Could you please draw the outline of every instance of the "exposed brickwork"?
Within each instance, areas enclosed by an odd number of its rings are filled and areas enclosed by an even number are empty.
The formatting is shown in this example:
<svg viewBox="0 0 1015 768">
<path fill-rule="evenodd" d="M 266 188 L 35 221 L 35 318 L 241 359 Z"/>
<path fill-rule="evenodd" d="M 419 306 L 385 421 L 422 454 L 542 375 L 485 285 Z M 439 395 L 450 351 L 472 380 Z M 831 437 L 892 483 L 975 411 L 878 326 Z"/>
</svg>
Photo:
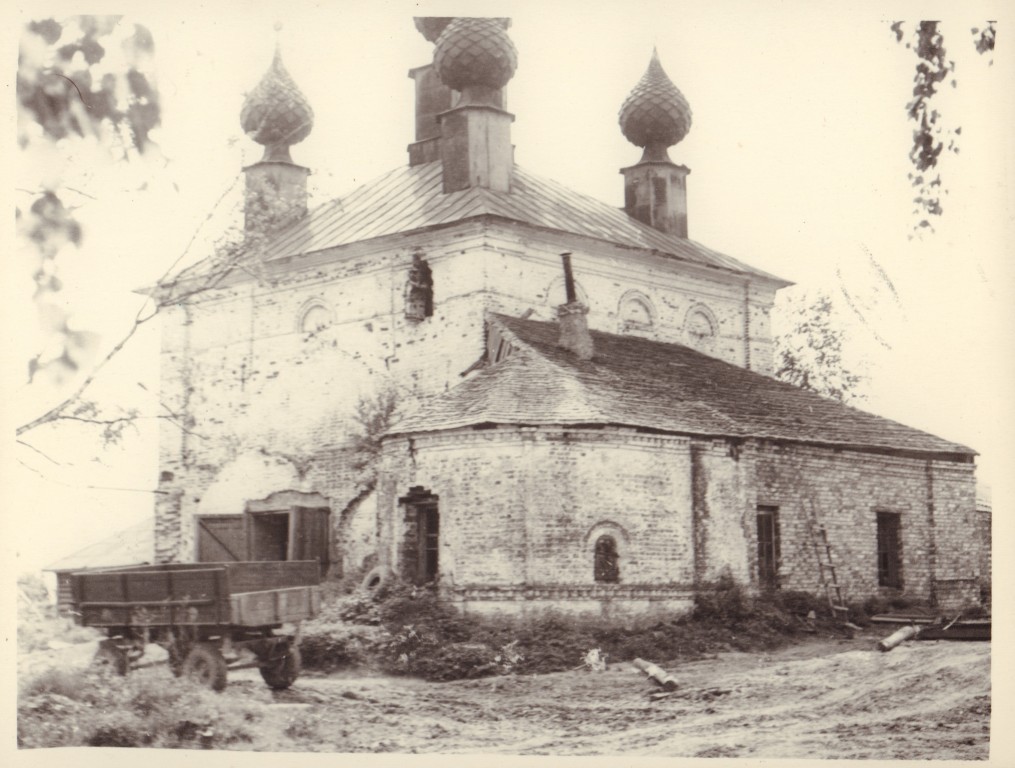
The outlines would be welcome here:
<svg viewBox="0 0 1015 768">
<path fill-rule="evenodd" d="M 364 561 L 377 536 L 371 521 L 374 500 L 361 498 L 364 490 L 346 450 L 356 401 L 384 386 L 395 386 L 403 403 L 454 386 L 485 349 L 484 316 L 488 310 L 519 314 L 530 309 L 549 320 L 563 297 L 559 254 L 563 247 L 556 233 L 521 232 L 510 224 L 464 222 L 449 230 L 361 243 L 330 253 L 309 255 L 283 265 L 258 268 L 259 279 L 200 294 L 190 303 L 166 312 L 163 323 L 162 400 L 180 419 L 162 426 L 159 469 L 173 474 L 172 490 L 186 492 L 160 500 L 156 512 L 160 558 L 188 560 L 195 554 L 193 515 L 239 513 L 245 500 L 279 490 L 317 491 L 332 500 L 336 544 L 353 568 Z M 590 241 L 584 251 L 570 245 L 582 293 L 590 300 L 589 326 L 616 332 L 622 299 L 635 285 L 655 309 L 655 323 L 640 333 L 664 340 L 688 342 L 684 321 L 688 308 L 704 303 L 717 320 L 714 354 L 741 365 L 748 359 L 742 329 L 752 327 L 752 368 L 771 344 L 764 320 L 745 322 L 743 282 L 731 277 Z M 406 290 L 414 255 L 425 257 L 433 276 L 434 315 L 423 320 L 405 317 Z M 332 321 L 326 328 L 305 332 L 298 326 L 307 307 L 322 305 Z M 751 311 L 766 318 L 775 292 L 765 284 L 752 294 Z"/>
<path fill-rule="evenodd" d="M 413 486 L 421 486 L 441 499 L 440 584 L 469 611 L 509 610 L 499 603 L 535 601 L 544 606 L 602 612 L 617 601 L 620 590 L 643 611 L 667 608 L 698 584 L 709 584 L 725 574 L 757 587 L 757 505 L 777 506 L 781 539 L 780 585 L 788 588 L 820 592 L 817 561 L 808 523 L 810 515 L 826 527 L 846 599 L 861 599 L 883 591 L 878 585 L 876 512 L 893 510 L 902 516 L 903 594 L 938 601 L 944 608 L 975 598 L 964 585 L 978 582 L 981 545 L 975 535 L 973 465 L 806 447 L 645 435 L 622 429 L 501 428 L 489 430 L 462 430 L 387 441 L 378 501 L 382 561 L 398 572 L 413 548 L 404 546 L 406 519 L 398 500 Z M 618 543 L 621 582 L 615 587 L 593 581 L 594 539 L 608 531 Z M 655 604 L 635 593 L 656 587 L 665 588 Z M 933 522 L 928 503 L 928 477 L 933 484 Z M 937 559 L 927 556 L 936 544 Z"/>
</svg>

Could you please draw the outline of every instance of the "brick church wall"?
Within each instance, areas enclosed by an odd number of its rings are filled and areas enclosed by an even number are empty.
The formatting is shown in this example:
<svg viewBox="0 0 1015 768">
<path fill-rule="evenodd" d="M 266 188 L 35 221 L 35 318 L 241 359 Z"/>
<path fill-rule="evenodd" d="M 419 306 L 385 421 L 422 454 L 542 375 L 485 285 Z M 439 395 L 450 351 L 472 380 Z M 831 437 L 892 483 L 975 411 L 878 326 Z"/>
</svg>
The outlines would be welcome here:
<svg viewBox="0 0 1015 768">
<path fill-rule="evenodd" d="M 265 266 L 259 280 L 199 294 L 189 303 L 167 311 L 163 319 L 162 400 L 179 419 L 161 426 L 160 465 L 164 479 L 156 511 L 159 559 L 193 559 L 194 514 L 240 513 L 244 502 L 262 491 L 229 481 L 232 495 L 209 506 L 207 494 L 221 497 L 221 478 L 256 455 L 286 489 L 319 492 L 332 500 L 333 512 L 343 510 L 362 490 L 345 454 L 357 399 L 393 385 L 402 404 L 455 385 L 484 350 L 484 318 L 487 310 L 518 314 L 533 308 L 538 316 L 551 317 L 563 294 L 559 254 L 564 248 L 552 232 L 536 237 L 507 225 L 464 222 L 455 228 L 350 245 L 337 252 L 302 256 L 277 271 Z M 620 305 L 633 280 L 654 307 L 657 321 L 650 333 L 663 340 L 686 341 L 683 325 L 688 308 L 705 303 L 718 323 L 715 353 L 741 365 L 749 359 L 741 332 L 747 322 L 752 328 L 753 368 L 764 358 L 772 291 L 758 289 L 746 319 L 743 284 L 643 257 L 618 261 L 611 245 L 589 242 L 587 251 L 577 251 L 571 242 L 580 283 L 591 304 L 590 326 L 616 332 Z M 434 315 L 417 323 L 405 317 L 405 292 L 409 269 L 416 252 L 427 260 L 434 279 Z M 328 326 L 304 333 L 299 327 L 301 314 L 318 304 L 328 313 Z"/>
<path fill-rule="evenodd" d="M 779 579 L 781 587 L 821 593 L 816 556 L 808 522 L 812 515 L 827 531 L 845 601 L 900 591 L 878 587 L 877 512 L 896 512 L 901 516 L 903 594 L 951 608 L 975 601 L 982 544 L 975 532 L 973 465 L 804 446 L 646 435 L 623 429 L 500 428 L 489 430 L 463 430 L 387 440 L 379 496 L 381 561 L 398 571 L 407 551 L 405 513 L 398 500 L 417 486 L 438 497 L 441 517 L 440 580 L 443 590 L 470 610 L 524 610 L 549 607 L 589 612 L 609 607 L 613 588 L 665 586 L 671 591 L 652 600 L 632 597 L 630 610 L 669 610 L 681 604 L 676 592 L 712 585 L 725 575 L 758 589 L 757 506 L 778 508 L 781 556 Z M 592 568 L 593 539 L 603 532 L 615 536 L 620 554 L 620 585 L 595 585 Z"/>
</svg>

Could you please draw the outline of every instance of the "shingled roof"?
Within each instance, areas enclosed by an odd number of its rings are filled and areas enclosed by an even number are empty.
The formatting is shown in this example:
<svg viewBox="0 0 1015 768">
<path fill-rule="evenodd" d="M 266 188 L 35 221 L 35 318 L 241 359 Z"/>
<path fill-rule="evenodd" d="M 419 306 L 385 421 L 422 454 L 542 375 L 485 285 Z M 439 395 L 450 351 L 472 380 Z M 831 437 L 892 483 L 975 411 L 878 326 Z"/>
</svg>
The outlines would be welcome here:
<svg viewBox="0 0 1015 768">
<path fill-rule="evenodd" d="M 312 253 L 383 236 L 448 225 L 474 218 L 487 216 L 604 241 L 627 248 L 649 251 L 677 260 L 741 274 L 764 278 L 786 285 L 786 281 L 688 239 L 666 234 L 629 216 L 626 212 L 552 181 L 534 175 L 515 165 L 510 193 L 475 187 L 451 193 L 443 193 L 441 162 L 436 162 L 398 168 L 338 199 L 323 205 L 280 232 L 265 249 L 276 258 Z"/>
<path fill-rule="evenodd" d="M 619 425 L 657 432 L 702 436 L 766 439 L 892 453 L 945 455 L 969 460 L 976 453 L 969 448 L 843 404 L 703 354 L 683 345 L 592 331 L 596 354 L 586 362 L 558 346 L 558 324 L 490 314 L 487 322 L 514 347 L 514 352 L 446 393 L 428 399 L 393 428 L 389 434 L 413 434 L 482 425 Z"/>
</svg>

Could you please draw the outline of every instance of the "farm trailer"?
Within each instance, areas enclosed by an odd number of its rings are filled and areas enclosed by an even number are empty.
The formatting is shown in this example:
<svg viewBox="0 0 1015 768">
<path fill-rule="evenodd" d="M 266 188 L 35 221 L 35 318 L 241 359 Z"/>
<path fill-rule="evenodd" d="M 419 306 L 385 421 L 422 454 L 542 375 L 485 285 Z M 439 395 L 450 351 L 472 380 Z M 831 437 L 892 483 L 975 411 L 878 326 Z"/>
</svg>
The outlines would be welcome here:
<svg viewBox="0 0 1015 768">
<path fill-rule="evenodd" d="M 78 623 L 104 631 L 108 637 L 101 642 L 95 660 L 122 675 L 142 657 L 146 644 L 154 643 L 167 650 L 170 668 L 178 676 L 184 675 L 218 691 L 226 686 L 227 670 L 257 667 L 266 683 L 274 689 L 288 688 L 301 672 L 298 645 L 299 622 L 317 615 L 320 602 L 320 566 L 317 560 L 168 564 L 139 566 L 76 572 L 71 575 L 72 605 Z M 296 634 L 275 634 L 285 624 L 296 624 Z"/>
</svg>

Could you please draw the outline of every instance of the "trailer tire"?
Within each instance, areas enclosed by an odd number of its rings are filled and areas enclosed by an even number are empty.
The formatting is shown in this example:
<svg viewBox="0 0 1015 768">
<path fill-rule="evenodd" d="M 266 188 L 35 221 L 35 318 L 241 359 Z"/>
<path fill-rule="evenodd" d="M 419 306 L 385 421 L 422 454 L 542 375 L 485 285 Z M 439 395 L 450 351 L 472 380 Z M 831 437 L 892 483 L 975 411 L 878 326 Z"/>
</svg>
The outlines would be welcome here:
<svg viewBox="0 0 1015 768">
<path fill-rule="evenodd" d="M 369 594 L 382 594 L 391 581 L 391 574 L 389 570 L 383 567 L 376 567 L 369 572 L 364 578 L 361 584 L 361 590 Z"/>
<path fill-rule="evenodd" d="M 203 642 L 195 644 L 183 661 L 182 675 L 187 678 L 199 684 L 210 688 L 215 691 L 221 691 L 225 688 L 227 680 L 227 664 L 215 644 Z"/>
<path fill-rule="evenodd" d="M 276 690 L 288 689 L 298 677 L 301 670 L 301 657 L 297 646 L 290 644 L 287 649 L 285 655 L 273 662 L 271 666 L 261 666 L 260 671 L 262 677 L 269 687 Z"/>
<path fill-rule="evenodd" d="M 123 676 L 127 674 L 129 663 L 126 652 L 117 646 L 114 640 L 109 639 L 100 641 L 92 664 L 97 668 L 108 671 L 116 675 Z"/>
</svg>

